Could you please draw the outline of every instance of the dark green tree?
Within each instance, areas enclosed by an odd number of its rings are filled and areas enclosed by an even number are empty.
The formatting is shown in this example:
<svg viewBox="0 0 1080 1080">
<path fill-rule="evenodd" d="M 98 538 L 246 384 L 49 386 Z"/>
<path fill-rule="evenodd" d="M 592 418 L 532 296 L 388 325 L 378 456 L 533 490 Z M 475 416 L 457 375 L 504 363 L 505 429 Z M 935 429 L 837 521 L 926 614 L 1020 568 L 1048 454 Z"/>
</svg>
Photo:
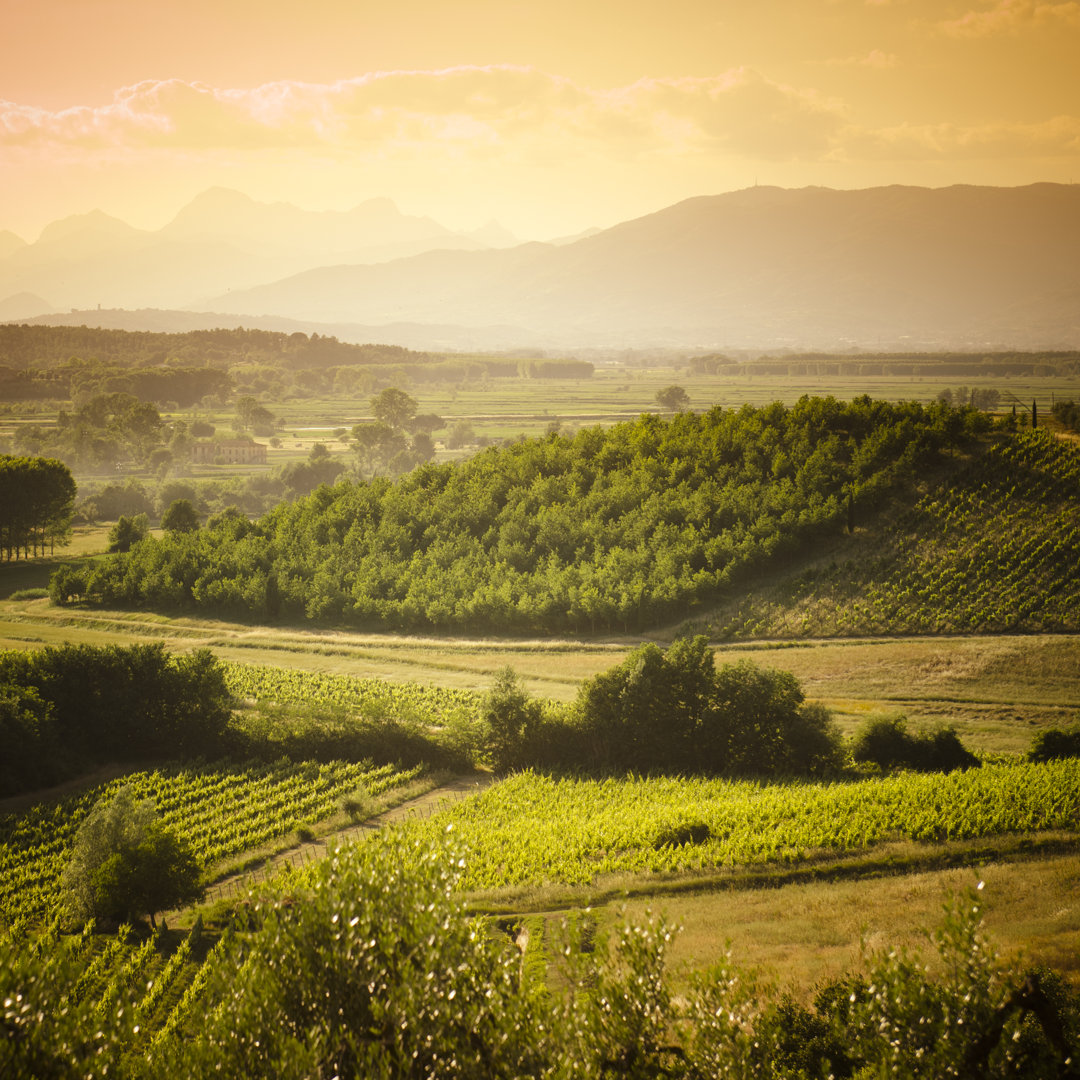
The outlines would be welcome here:
<svg viewBox="0 0 1080 1080">
<path fill-rule="evenodd" d="M 377 420 L 396 430 L 403 430 L 417 413 L 418 405 L 417 401 L 404 391 L 390 386 L 371 399 L 371 408 Z"/>
<path fill-rule="evenodd" d="M 110 800 L 100 800 L 77 830 L 72 854 L 61 878 L 68 914 L 80 923 L 90 919 L 118 923 L 147 915 L 154 926 L 156 913 L 203 897 L 202 871 L 189 847 L 161 822 L 150 800 L 136 801 L 129 787 L 121 787 Z"/>
<path fill-rule="evenodd" d="M 193 532 L 198 529 L 199 521 L 197 512 L 191 502 L 186 499 L 177 499 L 171 503 L 163 514 L 161 520 L 162 528 L 169 532 Z"/>
<path fill-rule="evenodd" d="M 149 522 L 145 514 L 138 514 L 133 517 L 121 516 L 110 531 L 108 537 L 109 545 L 107 551 L 112 552 L 127 552 L 134 543 L 146 538 L 149 534 Z"/>
</svg>

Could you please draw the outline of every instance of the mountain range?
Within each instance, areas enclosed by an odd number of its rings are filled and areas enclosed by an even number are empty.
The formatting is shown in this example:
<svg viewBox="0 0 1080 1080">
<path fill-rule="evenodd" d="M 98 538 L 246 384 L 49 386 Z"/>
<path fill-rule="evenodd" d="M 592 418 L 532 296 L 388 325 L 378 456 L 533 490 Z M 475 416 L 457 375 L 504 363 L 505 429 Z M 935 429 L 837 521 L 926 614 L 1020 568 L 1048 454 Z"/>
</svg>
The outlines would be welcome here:
<svg viewBox="0 0 1080 1080">
<path fill-rule="evenodd" d="M 157 233 L 143 233 L 100 213 L 52 224 L 34 245 L 17 245 L 0 233 L 0 296 L 27 292 L 58 307 L 77 305 L 94 294 L 110 308 L 158 307 L 210 313 L 224 326 L 285 319 L 316 330 L 333 325 L 344 340 L 386 340 L 418 347 L 498 347 L 527 344 L 793 347 L 1076 348 L 1080 340 L 1080 185 L 1037 184 L 1013 188 L 958 186 L 936 189 L 894 186 L 849 191 L 760 187 L 686 200 L 655 213 L 564 242 L 515 244 L 494 224 L 473 237 L 454 233 L 427 218 L 406 217 L 388 199 L 371 200 L 347 212 L 312 213 L 284 204 L 269 206 L 218 188 L 202 195 Z"/>
</svg>

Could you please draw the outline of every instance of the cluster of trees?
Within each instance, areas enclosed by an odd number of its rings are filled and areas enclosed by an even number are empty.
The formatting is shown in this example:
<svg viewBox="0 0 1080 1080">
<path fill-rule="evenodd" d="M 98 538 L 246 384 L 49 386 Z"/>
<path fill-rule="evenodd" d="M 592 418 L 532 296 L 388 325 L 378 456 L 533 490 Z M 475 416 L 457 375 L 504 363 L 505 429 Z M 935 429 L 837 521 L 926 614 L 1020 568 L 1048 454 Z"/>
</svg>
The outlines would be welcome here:
<svg viewBox="0 0 1080 1080">
<path fill-rule="evenodd" d="M 1053 417 L 1069 431 L 1080 432 L 1080 405 L 1072 400 L 1054 401 L 1051 412 Z"/>
<path fill-rule="evenodd" d="M 908 769 L 924 772 L 950 771 L 979 765 L 979 758 L 964 747 L 954 728 L 944 726 L 928 731 L 913 733 L 908 730 L 905 718 L 900 715 L 870 719 L 857 732 L 852 749 L 852 757 L 855 763 L 861 765 L 871 764 L 885 771 L 896 769 Z"/>
<path fill-rule="evenodd" d="M 396 481 L 340 482 L 292 503 L 282 503 L 255 523 L 232 518 L 196 533 L 146 540 L 90 569 L 77 593 L 92 603 L 177 610 L 198 609 L 256 618 L 283 617 L 408 628 L 595 631 L 603 628 L 636 629 L 691 610 L 748 570 L 796 555 L 826 533 L 843 528 L 940 455 L 986 427 L 985 416 L 945 406 L 803 398 L 797 405 L 680 414 L 668 421 L 653 415 L 608 429 L 584 429 L 570 439 L 557 434 L 485 451 L 463 463 L 424 464 Z"/>
<path fill-rule="evenodd" d="M 531 699 L 512 669 L 502 670 L 483 700 L 478 754 L 497 770 L 529 768 L 774 777 L 840 775 L 852 763 L 861 769 L 943 772 L 979 766 L 979 758 L 964 747 L 953 727 L 911 733 L 903 716 L 875 717 L 863 724 L 848 745 L 826 707 L 806 701 L 798 681 L 790 672 L 761 667 L 748 660 L 717 667 L 705 636 L 679 639 L 666 651 L 651 643 L 638 647 L 620 664 L 582 683 L 575 701 L 565 708 Z M 1044 732 L 1032 752 L 1033 761 L 1069 755 L 1074 742 L 1080 746 L 1075 732 Z"/>
<path fill-rule="evenodd" d="M 944 388 L 937 396 L 938 400 L 947 404 L 960 408 L 969 407 L 988 412 L 995 411 L 1000 401 L 1000 392 L 993 388 L 985 388 L 960 386 L 955 388 Z"/>
<path fill-rule="evenodd" d="M 0 368 L 0 398 L 7 400 L 82 400 L 105 393 L 128 393 L 152 402 L 188 407 L 208 398 L 221 404 L 235 391 L 249 394 L 270 393 L 275 397 L 360 396 L 399 382 L 454 384 L 497 378 L 590 378 L 595 367 L 586 360 L 488 356 L 446 357 L 390 345 L 345 343 L 332 336 L 236 328 L 180 333 L 133 332 L 90 328 L 10 325 L 0 327 L 0 352 L 11 364 Z"/>
<path fill-rule="evenodd" d="M 840 732 L 823 706 L 805 704 L 802 689 L 791 673 L 760 667 L 748 661 L 717 667 L 705 637 L 678 640 L 666 651 L 651 643 L 635 649 L 624 662 L 584 682 L 574 704 L 564 712 L 545 711 L 539 702 L 530 700 L 511 671 L 503 671 L 486 697 L 483 715 L 487 754 L 495 768 L 558 767 L 615 771 L 692 773 L 765 776 L 811 775 L 838 772 L 847 758 Z"/>
<path fill-rule="evenodd" d="M 186 423 L 179 420 L 168 426 L 155 406 L 130 394 L 117 392 L 93 396 L 71 413 L 60 410 L 55 428 L 32 425 L 19 426 L 14 435 L 14 446 L 25 453 L 50 455 L 63 461 L 73 469 L 82 472 L 108 472 L 124 461 L 157 468 L 187 454 L 191 439 Z"/>
<path fill-rule="evenodd" d="M 48 458 L 0 455 L 0 551 L 7 560 L 43 553 L 47 546 L 51 552 L 57 543 L 64 544 L 68 542 L 76 492 L 76 486 L 70 471 L 63 462 Z"/>
<path fill-rule="evenodd" d="M 878 352 L 834 354 L 815 352 L 737 359 L 721 354 L 711 354 L 692 357 L 688 362 L 690 369 L 701 373 L 748 376 L 760 375 L 781 376 L 852 376 L 869 375 L 920 376 L 926 378 L 1003 378 L 1013 376 L 1073 376 L 1080 372 L 1080 351 L 1007 351 L 974 356 L 968 353 L 932 352 L 904 353 Z"/>
<path fill-rule="evenodd" d="M 64 645 L 31 652 L 0 651 L 0 744 L 5 748 L 0 763 L 0 796 L 56 782 L 105 762 L 138 760 L 152 756 L 209 755 L 217 751 L 230 715 L 230 698 L 221 666 L 208 649 L 181 656 L 169 655 L 161 643 L 127 646 Z"/>
</svg>

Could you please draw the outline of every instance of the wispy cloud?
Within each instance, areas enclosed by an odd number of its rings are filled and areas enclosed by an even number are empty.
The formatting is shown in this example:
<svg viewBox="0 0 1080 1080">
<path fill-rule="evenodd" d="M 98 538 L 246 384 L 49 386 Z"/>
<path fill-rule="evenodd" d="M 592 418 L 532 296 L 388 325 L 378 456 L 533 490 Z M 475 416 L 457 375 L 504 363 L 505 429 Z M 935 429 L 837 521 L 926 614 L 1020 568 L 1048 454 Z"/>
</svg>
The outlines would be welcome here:
<svg viewBox="0 0 1080 1080">
<path fill-rule="evenodd" d="M 182 80 L 147 81 L 118 90 L 109 104 L 51 111 L 0 101 L 0 143 L 12 146 L 45 146 L 255 150 L 266 147 L 320 147 L 362 154 L 384 154 L 437 145 L 510 150 L 554 138 L 604 142 L 612 146 L 647 150 L 713 144 L 769 155 L 815 152 L 841 123 L 841 107 L 810 92 L 776 83 L 745 67 L 710 78 L 648 79 L 613 89 L 594 89 L 532 69 L 500 65 L 428 71 L 385 72 L 324 84 L 280 80 L 249 89 L 224 89 Z"/>
<path fill-rule="evenodd" d="M 941 22 L 938 27 L 947 34 L 958 37 L 985 37 L 997 35 L 1017 34 L 1032 28 L 1042 26 L 1065 26 L 1080 30 L 1080 4 L 1074 0 L 1065 0 L 1061 2 L 1046 2 L 1042 0 L 999 0 L 994 4 L 970 10 L 958 18 Z"/>
<path fill-rule="evenodd" d="M 848 105 L 808 89 L 778 83 L 745 66 L 711 77 L 648 78 L 618 87 L 598 89 L 527 67 L 495 66 L 377 73 L 331 83 L 280 81 L 245 89 L 224 89 L 182 80 L 147 81 L 118 90 L 107 105 L 51 111 L 0 101 L 0 147 L 50 154 L 95 154 L 111 149 L 137 155 L 160 150 L 194 158 L 218 155 L 258 162 L 267 150 L 323 155 L 361 167 L 396 164 L 426 168 L 561 165 L 569 161 L 701 163 L 723 158 L 780 162 L 832 162 L 1076 156 L 1080 151 L 1080 119 L 1066 115 L 1027 124 L 908 124 L 877 129 L 855 120 Z M 840 62 L 885 68 L 896 62 L 889 54 L 877 50 Z"/>
<path fill-rule="evenodd" d="M 1047 158 L 1077 155 L 1080 151 L 1080 117 L 1060 116 L 1044 121 L 1030 124 L 1008 123 L 967 126 L 948 124 L 913 125 L 905 124 L 873 131 L 848 131 L 844 140 L 846 153 L 860 158 L 903 160 L 997 158 Z"/>
</svg>

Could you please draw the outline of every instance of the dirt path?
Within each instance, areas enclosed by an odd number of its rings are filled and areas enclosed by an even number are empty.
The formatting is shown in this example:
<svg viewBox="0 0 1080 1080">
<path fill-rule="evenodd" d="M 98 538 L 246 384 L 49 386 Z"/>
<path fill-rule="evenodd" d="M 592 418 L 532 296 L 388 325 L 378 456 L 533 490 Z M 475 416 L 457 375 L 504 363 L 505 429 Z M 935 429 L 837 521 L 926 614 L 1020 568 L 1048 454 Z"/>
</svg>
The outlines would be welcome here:
<svg viewBox="0 0 1080 1080">
<path fill-rule="evenodd" d="M 484 790 L 495 781 L 490 773 L 476 772 L 455 777 L 425 793 L 386 810 L 362 822 L 344 827 L 293 848 L 270 856 L 254 868 L 216 880 L 207 889 L 204 904 L 243 896 L 257 884 L 267 880 L 285 865 L 297 867 L 322 859 L 337 846 L 356 840 L 386 826 L 412 818 L 429 818 L 446 806 Z M 166 912 L 163 916 L 169 925 L 174 927 L 185 922 L 201 905 L 190 908 Z"/>
</svg>

